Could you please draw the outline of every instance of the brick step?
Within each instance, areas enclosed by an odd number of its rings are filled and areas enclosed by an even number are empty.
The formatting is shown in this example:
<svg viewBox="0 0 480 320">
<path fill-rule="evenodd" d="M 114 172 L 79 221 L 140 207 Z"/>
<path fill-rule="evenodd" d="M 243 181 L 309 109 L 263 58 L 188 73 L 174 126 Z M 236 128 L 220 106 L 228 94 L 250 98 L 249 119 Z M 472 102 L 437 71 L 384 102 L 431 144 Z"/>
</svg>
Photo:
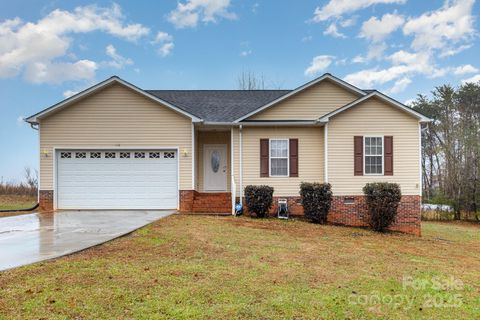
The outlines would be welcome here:
<svg viewBox="0 0 480 320">
<path fill-rule="evenodd" d="M 204 204 L 208 205 L 209 204 L 213 205 L 217 204 L 230 205 L 231 203 L 231 201 L 227 201 L 221 200 L 222 201 L 216 200 L 217 201 L 205 200 L 194 200 L 193 203 L 196 204 Z"/>
</svg>

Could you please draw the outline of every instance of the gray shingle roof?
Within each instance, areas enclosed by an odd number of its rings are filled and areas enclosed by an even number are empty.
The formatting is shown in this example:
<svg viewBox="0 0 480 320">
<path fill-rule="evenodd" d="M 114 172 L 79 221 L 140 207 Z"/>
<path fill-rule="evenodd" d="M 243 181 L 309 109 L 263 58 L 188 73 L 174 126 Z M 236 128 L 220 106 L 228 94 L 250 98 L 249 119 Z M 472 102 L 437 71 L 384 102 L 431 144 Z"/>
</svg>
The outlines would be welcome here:
<svg viewBox="0 0 480 320">
<path fill-rule="evenodd" d="M 145 90 L 149 93 L 176 106 L 181 109 L 206 121 L 215 122 L 231 122 L 286 94 L 292 90 Z"/>
</svg>

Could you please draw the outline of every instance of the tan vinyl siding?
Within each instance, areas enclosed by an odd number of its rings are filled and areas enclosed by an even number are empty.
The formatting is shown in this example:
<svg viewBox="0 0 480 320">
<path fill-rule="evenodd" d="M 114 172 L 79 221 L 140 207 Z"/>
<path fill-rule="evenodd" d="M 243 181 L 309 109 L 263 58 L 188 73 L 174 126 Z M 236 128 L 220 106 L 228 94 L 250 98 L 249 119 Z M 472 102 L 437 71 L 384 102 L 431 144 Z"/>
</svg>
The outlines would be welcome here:
<svg viewBox="0 0 480 320">
<path fill-rule="evenodd" d="M 231 168 L 230 135 L 230 131 L 226 132 L 208 131 L 196 131 L 197 139 L 197 185 L 196 190 L 202 192 L 204 191 L 204 159 L 203 148 L 205 144 L 223 144 L 227 145 L 227 191 L 230 191 L 231 179 L 231 173 L 230 166 Z"/>
<path fill-rule="evenodd" d="M 376 182 L 383 181 L 400 183 L 403 195 L 419 195 L 419 127 L 418 120 L 402 111 L 377 99 L 370 99 L 330 119 L 328 127 L 328 147 L 329 181 L 332 185 L 334 195 L 361 195 L 363 186 L 369 182 Z M 393 146 L 394 176 L 354 176 L 354 151 L 353 136 L 388 135 L 393 136 Z"/>
<path fill-rule="evenodd" d="M 334 83 L 328 80 L 320 82 L 273 106 L 247 119 L 252 120 L 267 120 L 316 119 L 325 114 L 337 109 L 342 106 L 349 103 L 358 98 L 358 96 Z"/>
<path fill-rule="evenodd" d="M 294 196 L 299 194 L 299 186 L 302 181 L 323 182 L 324 177 L 323 156 L 323 127 L 243 127 L 243 187 L 250 185 L 261 185 L 265 184 L 274 187 L 276 196 Z M 260 138 L 297 138 L 299 151 L 299 177 L 260 177 Z M 235 162 L 235 167 L 234 171 L 238 186 L 239 185 L 238 170 L 239 163 L 238 140 L 238 134 L 234 134 Z"/>
<path fill-rule="evenodd" d="M 115 84 L 60 111 L 42 120 L 40 124 L 40 141 L 41 159 L 40 163 L 41 189 L 46 190 L 53 190 L 54 184 L 54 159 L 53 148 L 68 147 L 100 148 L 127 147 L 179 147 L 179 163 L 180 189 L 187 190 L 192 189 L 192 165 L 191 120 L 184 116 L 144 97 L 121 85 Z M 44 150 L 48 152 L 48 156 L 43 155 Z M 187 157 L 182 154 L 187 151 Z"/>
</svg>

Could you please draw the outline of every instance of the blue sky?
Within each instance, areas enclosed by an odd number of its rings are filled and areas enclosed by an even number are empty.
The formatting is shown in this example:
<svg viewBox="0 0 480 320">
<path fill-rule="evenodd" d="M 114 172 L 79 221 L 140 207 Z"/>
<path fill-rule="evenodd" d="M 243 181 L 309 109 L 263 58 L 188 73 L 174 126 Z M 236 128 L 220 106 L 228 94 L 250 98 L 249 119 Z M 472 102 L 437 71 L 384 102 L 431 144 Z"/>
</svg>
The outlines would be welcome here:
<svg viewBox="0 0 480 320">
<path fill-rule="evenodd" d="M 278 0 L 193 0 L 167 1 L 26 1 L 1 1 L 0 8 L 0 143 L 2 154 L 0 161 L 0 176 L 5 180 L 21 180 L 24 166 L 38 168 L 38 135 L 20 120 L 114 74 L 144 89 L 236 89 L 238 75 L 245 70 L 264 75 L 267 86 L 273 88 L 294 88 L 325 72 L 329 72 L 365 89 L 376 88 L 403 102 L 413 99 L 419 93 L 427 94 L 437 85 L 447 83 L 458 85 L 465 81 L 480 81 L 480 73 L 477 14 L 480 6 L 472 0 L 441 1 L 387 0 L 304 0 L 300 1 Z"/>
</svg>

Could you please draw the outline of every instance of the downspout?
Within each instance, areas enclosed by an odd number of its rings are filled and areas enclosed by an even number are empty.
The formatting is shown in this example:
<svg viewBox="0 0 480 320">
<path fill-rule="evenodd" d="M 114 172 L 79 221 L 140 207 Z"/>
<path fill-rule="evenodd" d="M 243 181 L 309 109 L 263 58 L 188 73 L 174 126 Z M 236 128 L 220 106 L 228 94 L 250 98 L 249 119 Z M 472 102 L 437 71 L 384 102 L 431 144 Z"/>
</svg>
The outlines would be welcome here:
<svg viewBox="0 0 480 320">
<path fill-rule="evenodd" d="M 328 183 L 329 179 L 328 174 L 328 124 L 327 122 L 324 126 L 324 181 Z"/>
<path fill-rule="evenodd" d="M 241 124 L 239 127 L 239 175 L 240 175 L 239 179 L 240 193 L 239 191 L 240 199 L 240 204 L 244 205 L 243 204 L 243 127 Z"/>
</svg>

